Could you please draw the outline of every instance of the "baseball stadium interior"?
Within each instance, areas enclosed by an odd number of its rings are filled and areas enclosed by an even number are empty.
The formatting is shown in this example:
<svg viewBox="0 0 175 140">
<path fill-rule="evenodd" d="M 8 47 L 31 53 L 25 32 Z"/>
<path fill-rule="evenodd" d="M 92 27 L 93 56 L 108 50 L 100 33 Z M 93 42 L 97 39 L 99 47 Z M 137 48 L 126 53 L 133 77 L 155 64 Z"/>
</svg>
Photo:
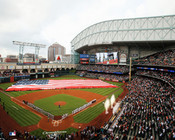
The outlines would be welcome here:
<svg viewBox="0 0 175 140">
<path fill-rule="evenodd" d="M 48 60 L 39 60 L 38 54 L 32 55 L 33 60 L 29 62 L 26 58 L 29 58 L 29 54 L 25 56 L 23 52 L 19 51 L 19 56 L 16 62 L 8 62 L 10 58 L 5 62 L 0 61 L 0 139 L 32 139 L 84 140 L 175 140 L 175 15 L 169 15 L 167 16 L 146 17 L 140 18 L 122 19 L 99 22 L 86 28 L 78 34 L 71 42 L 71 55 L 66 55 L 64 47 L 58 44 L 53 44 L 48 51 Z M 22 43 L 25 47 L 32 44 Z M 18 42 L 12 42 L 16 45 L 22 45 Z M 56 45 L 61 46 L 59 49 L 54 48 Z"/>
</svg>

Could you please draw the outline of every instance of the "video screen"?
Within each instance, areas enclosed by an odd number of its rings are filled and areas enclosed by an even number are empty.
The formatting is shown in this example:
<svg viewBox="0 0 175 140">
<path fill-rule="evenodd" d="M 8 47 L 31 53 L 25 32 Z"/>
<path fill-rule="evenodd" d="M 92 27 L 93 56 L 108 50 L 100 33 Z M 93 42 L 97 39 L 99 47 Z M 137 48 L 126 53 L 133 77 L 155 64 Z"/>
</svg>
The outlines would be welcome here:
<svg viewBox="0 0 175 140">
<path fill-rule="evenodd" d="M 80 64 L 118 64 L 118 52 L 112 52 L 108 53 L 106 52 L 102 52 L 100 53 L 96 53 L 96 55 L 82 54 L 80 54 Z"/>
<path fill-rule="evenodd" d="M 96 63 L 99 64 L 118 64 L 118 52 L 114 52 L 106 53 L 108 52 L 103 52 L 101 53 L 96 53 Z"/>
</svg>

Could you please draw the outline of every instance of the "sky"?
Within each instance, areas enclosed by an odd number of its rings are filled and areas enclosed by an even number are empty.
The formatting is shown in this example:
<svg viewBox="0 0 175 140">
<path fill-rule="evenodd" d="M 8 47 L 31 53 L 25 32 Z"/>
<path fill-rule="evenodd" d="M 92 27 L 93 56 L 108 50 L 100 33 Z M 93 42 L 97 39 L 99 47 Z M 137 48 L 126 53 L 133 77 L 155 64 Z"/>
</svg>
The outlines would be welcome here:
<svg viewBox="0 0 175 140">
<path fill-rule="evenodd" d="M 12 41 L 17 41 L 35 43 L 42 44 L 46 45 L 46 48 L 41 48 L 39 55 L 47 58 L 48 47 L 56 42 L 65 47 L 66 49 L 66 53 L 70 55 L 71 46 L 71 42 L 76 35 L 86 28 L 96 23 L 107 20 L 128 18 L 145 17 L 154 16 L 171 15 L 175 15 L 175 0 L 0 0 L 0 53 L 2 57 L 6 57 L 8 55 L 18 55 L 19 51 L 18 45 L 13 45 Z M 32 47 L 24 47 L 24 53 L 34 53 L 35 49 Z"/>
</svg>

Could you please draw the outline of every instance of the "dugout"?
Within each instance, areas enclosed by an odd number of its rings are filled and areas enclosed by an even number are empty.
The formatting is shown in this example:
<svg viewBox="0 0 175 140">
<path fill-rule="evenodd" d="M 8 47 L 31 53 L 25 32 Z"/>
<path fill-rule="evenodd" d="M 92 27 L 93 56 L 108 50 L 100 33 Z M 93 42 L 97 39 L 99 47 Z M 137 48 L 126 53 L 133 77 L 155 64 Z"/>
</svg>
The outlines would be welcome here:
<svg viewBox="0 0 175 140">
<path fill-rule="evenodd" d="M 0 83 L 3 83 L 10 82 L 10 77 L 0 77 Z"/>
<path fill-rule="evenodd" d="M 14 81 L 18 81 L 24 79 L 30 79 L 30 75 L 23 75 L 21 76 L 14 76 Z"/>
</svg>

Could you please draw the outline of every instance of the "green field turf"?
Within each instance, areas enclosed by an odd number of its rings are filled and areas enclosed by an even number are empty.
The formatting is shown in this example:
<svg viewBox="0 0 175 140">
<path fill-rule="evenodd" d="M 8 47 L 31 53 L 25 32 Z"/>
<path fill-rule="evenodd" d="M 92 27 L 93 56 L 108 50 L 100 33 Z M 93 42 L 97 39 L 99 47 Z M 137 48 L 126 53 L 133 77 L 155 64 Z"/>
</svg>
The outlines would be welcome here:
<svg viewBox="0 0 175 140">
<path fill-rule="evenodd" d="M 83 99 L 72 96 L 65 94 L 60 94 L 56 95 L 46 98 L 35 101 L 34 104 L 35 105 L 38 107 L 42 108 L 44 110 L 49 112 L 54 115 L 62 115 L 66 113 L 72 113 L 73 110 L 77 108 L 82 106 L 87 103 L 85 99 Z M 58 101 L 65 101 L 66 103 L 66 105 L 65 105 L 60 108 L 57 106 L 53 104 Z"/>
<path fill-rule="evenodd" d="M 112 98 L 110 97 L 114 94 L 116 99 L 117 99 L 119 95 L 123 92 L 123 88 L 119 87 L 121 88 L 119 88 L 107 97 L 110 98 Z"/>
<path fill-rule="evenodd" d="M 9 87 L 14 84 L 14 82 L 12 83 L 6 83 L 0 84 L 0 88 L 4 89 L 4 90 L 8 88 Z"/>
<path fill-rule="evenodd" d="M 119 87 L 120 87 L 125 84 L 121 83 L 110 81 L 103 81 L 114 85 L 115 85 Z"/>
<path fill-rule="evenodd" d="M 9 115 L 14 119 L 15 119 L 20 126 L 27 126 L 37 124 L 41 118 L 28 110 L 25 109 L 18 105 L 12 101 L 11 101 L 10 97 L 9 97 L 6 95 L 2 93 L 0 93 L 0 96 L 1 100 L 0 104 L 3 104 L 4 102 L 5 106 L 5 111 L 8 112 Z"/>
<path fill-rule="evenodd" d="M 23 95 L 28 94 L 39 91 L 40 90 L 36 90 L 32 91 L 16 91 L 8 92 L 4 92 L 13 97 L 17 97 Z"/>
<path fill-rule="evenodd" d="M 88 123 L 93 120 L 105 110 L 104 107 L 103 103 L 102 102 L 98 104 L 93 107 L 91 107 L 82 112 L 79 113 L 73 117 L 75 122 L 80 123 Z"/>
<path fill-rule="evenodd" d="M 82 112 L 79 113 L 73 117 L 75 122 L 80 123 L 88 123 L 93 120 L 105 110 L 104 108 L 104 104 L 102 102 L 98 104 L 93 107 L 91 107 Z M 120 88 L 113 93 L 114 94 L 116 98 L 124 91 L 122 90 L 124 89 Z M 109 97 L 108 95 L 109 100 L 110 98 L 112 95 L 112 93 Z"/>
<path fill-rule="evenodd" d="M 53 78 L 45 78 L 48 79 L 60 80 L 63 79 L 88 79 L 86 78 L 75 75 L 64 75 L 66 76 L 62 76 Z"/>
<path fill-rule="evenodd" d="M 117 90 L 117 88 L 93 88 L 89 89 L 79 89 L 77 90 L 87 91 L 99 94 L 105 96 Z"/>
</svg>

